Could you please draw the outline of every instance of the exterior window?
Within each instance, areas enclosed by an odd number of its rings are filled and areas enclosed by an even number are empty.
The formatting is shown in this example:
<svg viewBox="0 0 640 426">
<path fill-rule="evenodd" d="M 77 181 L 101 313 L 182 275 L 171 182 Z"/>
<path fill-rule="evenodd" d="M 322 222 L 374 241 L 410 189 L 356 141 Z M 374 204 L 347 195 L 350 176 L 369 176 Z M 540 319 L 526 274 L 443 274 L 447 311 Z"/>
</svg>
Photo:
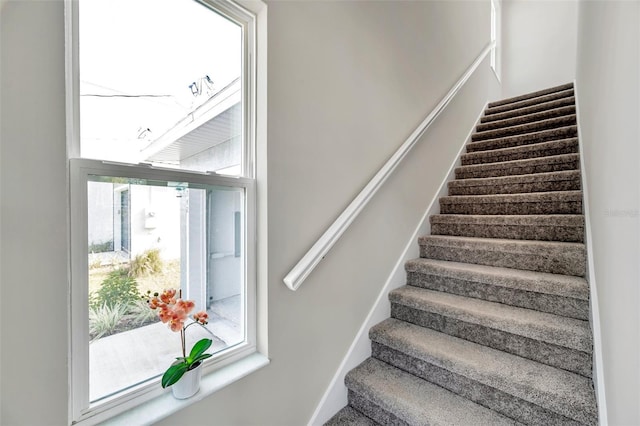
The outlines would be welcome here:
<svg viewBox="0 0 640 426">
<path fill-rule="evenodd" d="M 179 335 L 169 330 L 146 304 L 145 294 L 172 288 L 181 290 L 183 298 L 196 301 L 196 311 L 207 310 L 210 324 L 188 328 L 187 346 L 204 337 L 214 340 L 204 373 L 255 352 L 255 241 L 254 121 L 253 15 L 229 2 L 182 0 L 80 0 L 67 3 L 74 29 L 70 87 L 73 116 L 71 121 L 70 164 L 72 243 L 71 323 L 72 341 L 72 422 L 96 423 L 162 392 L 158 379 L 180 352 Z"/>
<path fill-rule="evenodd" d="M 500 68 L 501 60 L 500 56 L 501 46 L 501 29 L 500 25 L 501 21 L 501 5 L 500 0 L 491 0 L 491 42 L 496 43 L 491 51 L 490 64 L 496 76 L 500 81 Z"/>
</svg>

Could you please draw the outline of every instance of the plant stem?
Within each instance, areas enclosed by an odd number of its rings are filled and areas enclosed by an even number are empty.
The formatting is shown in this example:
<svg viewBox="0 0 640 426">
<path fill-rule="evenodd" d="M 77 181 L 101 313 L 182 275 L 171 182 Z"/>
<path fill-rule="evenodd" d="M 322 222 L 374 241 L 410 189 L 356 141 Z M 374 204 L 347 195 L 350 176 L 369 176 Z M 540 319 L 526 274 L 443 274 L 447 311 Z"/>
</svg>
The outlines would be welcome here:
<svg viewBox="0 0 640 426">
<path fill-rule="evenodd" d="M 185 327 L 183 327 L 180 332 L 181 334 L 181 341 L 183 357 L 186 358 L 186 344 L 185 339 L 186 335 L 185 331 Z"/>
</svg>

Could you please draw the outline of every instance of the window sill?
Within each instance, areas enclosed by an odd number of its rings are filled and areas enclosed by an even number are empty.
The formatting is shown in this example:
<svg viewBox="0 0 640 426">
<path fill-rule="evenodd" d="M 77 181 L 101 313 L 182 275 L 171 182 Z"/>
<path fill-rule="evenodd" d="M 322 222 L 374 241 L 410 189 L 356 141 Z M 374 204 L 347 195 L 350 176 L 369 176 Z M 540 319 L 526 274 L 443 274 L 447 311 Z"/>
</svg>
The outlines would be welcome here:
<svg viewBox="0 0 640 426">
<path fill-rule="evenodd" d="M 254 353 L 214 372 L 202 376 L 199 392 L 191 398 L 183 400 L 174 399 L 169 388 L 161 395 L 107 420 L 100 424 L 105 425 L 147 425 L 155 423 L 211 395 L 211 394 L 269 364 L 269 358 L 259 353 Z"/>
</svg>

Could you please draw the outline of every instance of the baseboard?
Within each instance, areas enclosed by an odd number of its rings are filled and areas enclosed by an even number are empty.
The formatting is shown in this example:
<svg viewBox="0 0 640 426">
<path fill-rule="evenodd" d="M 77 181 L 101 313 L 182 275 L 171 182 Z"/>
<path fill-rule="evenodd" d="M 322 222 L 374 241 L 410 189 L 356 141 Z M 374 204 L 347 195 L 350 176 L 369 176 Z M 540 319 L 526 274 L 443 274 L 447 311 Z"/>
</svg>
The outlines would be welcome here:
<svg viewBox="0 0 640 426">
<path fill-rule="evenodd" d="M 582 140 L 581 136 L 578 89 L 576 82 L 574 79 L 574 92 L 576 109 L 581 175 L 581 181 L 583 196 L 583 211 L 585 219 L 585 241 L 587 252 L 587 274 L 586 278 L 589 284 L 590 298 L 590 321 L 593 337 L 593 379 L 595 387 L 598 410 L 599 424 L 602 426 L 608 425 L 606 398 L 602 353 L 602 345 L 599 308 L 593 256 L 593 245 L 591 235 L 590 212 L 589 197 Z"/>
<path fill-rule="evenodd" d="M 368 336 L 369 329 L 376 324 L 390 317 L 390 303 L 388 299 L 389 292 L 404 285 L 406 281 L 406 275 L 404 266 L 407 261 L 419 257 L 419 247 L 417 243 L 418 236 L 430 234 L 430 227 L 429 216 L 439 213 L 439 198 L 447 195 L 447 183 L 455 179 L 455 168 L 460 165 L 460 158 L 463 151 L 487 106 L 486 102 L 477 118 L 460 147 L 450 167 L 437 192 L 430 202 L 417 227 L 407 243 L 403 252 L 386 281 L 348 351 L 331 381 L 327 390 L 320 401 L 308 424 L 312 426 L 318 426 L 323 424 L 348 403 L 347 398 L 347 391 L 344 381 L 345 375 L 371 355 L 371 343 Z"/>
</svg>

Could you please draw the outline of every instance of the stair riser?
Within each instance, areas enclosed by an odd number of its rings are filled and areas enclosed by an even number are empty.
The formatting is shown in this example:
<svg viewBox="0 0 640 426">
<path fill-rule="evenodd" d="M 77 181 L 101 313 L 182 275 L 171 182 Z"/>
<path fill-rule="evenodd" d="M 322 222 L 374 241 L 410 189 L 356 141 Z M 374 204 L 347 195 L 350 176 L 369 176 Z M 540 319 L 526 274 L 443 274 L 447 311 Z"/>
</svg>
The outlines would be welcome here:
<svg viewBox="0 0 640 426">
<path fill-rule="evenodd" d="M 459 262 L 534 271 L 577 276 L 582 277 L 585 273 L 585 255 L 584 250 L 577 250 L 541 248 L 531 252 L 521 253 L 492 250 L 491 248 L 446 246 L 428 244 L 420 244 L 420 257 L 424 258 Z"/>
<path fill-rule="evenodd" d="M 580 178 L 577 177 L 573 179 L 545 181 L 534 181 L 519 183 L 511 183 L 499 185 L 464 185 L 464 182 L 454 182 L 449 185 L 449 196 L 460 195 L 478 195 L 509 194 L 539 192 L 566 191 L 581 190 L 581 185 Z"/>
<path fill-rule="evenodd" d="M 467 340 L 486 346 L 579 374 L 587 377 L 591 376 L 592 359 L 590 355 L 584 352 L 501 331 L 480 325 L 462 321 L 436 313 L 421 310 L 392 302 L 391 307 L 391 317 Z"/>
<path fill-rule="evenodd" d="M 440 210 L 442 214 L 460 214 L 483 215 L 528 215 L 551 214 L 582 214 L 582 203 L 579 201 L 569 201 L 563 202 L 559 201 L 549 202 L 495 203 L 451 203 L 440 201 Z"/>
<path fill-rule="evenodd" d="M 520 135 L 515 135 L 506 137 L 494 138 L 486 140 L 471 142 L 466 145 L 466 154 L 477 152 L 501 149 L 512 148 L 546 142 L 557 141 L 575 138 L 577 137 L 577 126 L 561 127 L 561 128 Z"/>
<path fill-rule="evenodd" d="M 566 90 L 530 99 L 517 102 L 514 102 L 498 106 L 490 106 L 485 111 L 485 115 L 490 115 L 528 107 L 556 100 L 574 96 L 573 88 Z"/>
<path fill-rule="evenodd" d="M 359 411 L 371 419 L 382 425 L 412 426 L 410 424 L 402 420 L 393 414 L 385 410 L 356 392 L 349 390 L 348 393 L 348 402 L 350 406 Z"/>
<path fill-rule="evenodd" d="M 570 115 L 551 119 L 522 125 L 481 132 L 473 134 L 471 140 L 474 142 L 509 137 L 519 135 L 523 135 L 541 131 L 576 125 L 576 115 Z"/>
<path fill-rule="evenodd" d="M 589 305 L 588 301 L 577 299 L 498 286 L 475 281 L 417 272 L 407 272 L 407 284 L 412 286 L 495 302 L 539 311 L 582 320 L 589 320 Z"/>
<path fill-rule="evenodd" d="M 572 160 L 564 162 L 544 163 L 514 166 L 498 168 L 499 167 L 490 167 L 458 168 L 455 172 L 456 179 L 468 179 L 477 178 L 498 177 L 529 174 L 555 172 L 562 171 L 579 170 L 579 159 Z"/>
<path fill-rule="evenodd" d="M 476 126 L 476 131 L 479 132 L 501 129 L 514 126 L 531 123 L 538 121 L 561 117 L 567 115 L 572 115 L 576 113 L 576 109 L 574 105 L 553 109 L 527 115 L 522 115 L 502 120 L 496 120 L 485 123 L 481 123 Z"/>
<path fill-rule="evenodd" d="M 547 409 L 519 398 L 497 389 L 478 382 L 425 361 L 410 356 L 401 352 L 372 341 L 372 356 L 394 366 L 438 385 L 450 391 L 525 424 L 550 425 L 579 425 L 580 423 Z"/>
<path fill-rule="evenodd" d="M 552 101 L 505 112 L 486 115 L 481 118 L 481 123 L 488 123 L 494 121 L 503 120 L 525 115 L 541 112 L 562 107 L 573 105 L 575 104 L 575 97 L 568 97 L 560 99 Z"/>
</svg>

